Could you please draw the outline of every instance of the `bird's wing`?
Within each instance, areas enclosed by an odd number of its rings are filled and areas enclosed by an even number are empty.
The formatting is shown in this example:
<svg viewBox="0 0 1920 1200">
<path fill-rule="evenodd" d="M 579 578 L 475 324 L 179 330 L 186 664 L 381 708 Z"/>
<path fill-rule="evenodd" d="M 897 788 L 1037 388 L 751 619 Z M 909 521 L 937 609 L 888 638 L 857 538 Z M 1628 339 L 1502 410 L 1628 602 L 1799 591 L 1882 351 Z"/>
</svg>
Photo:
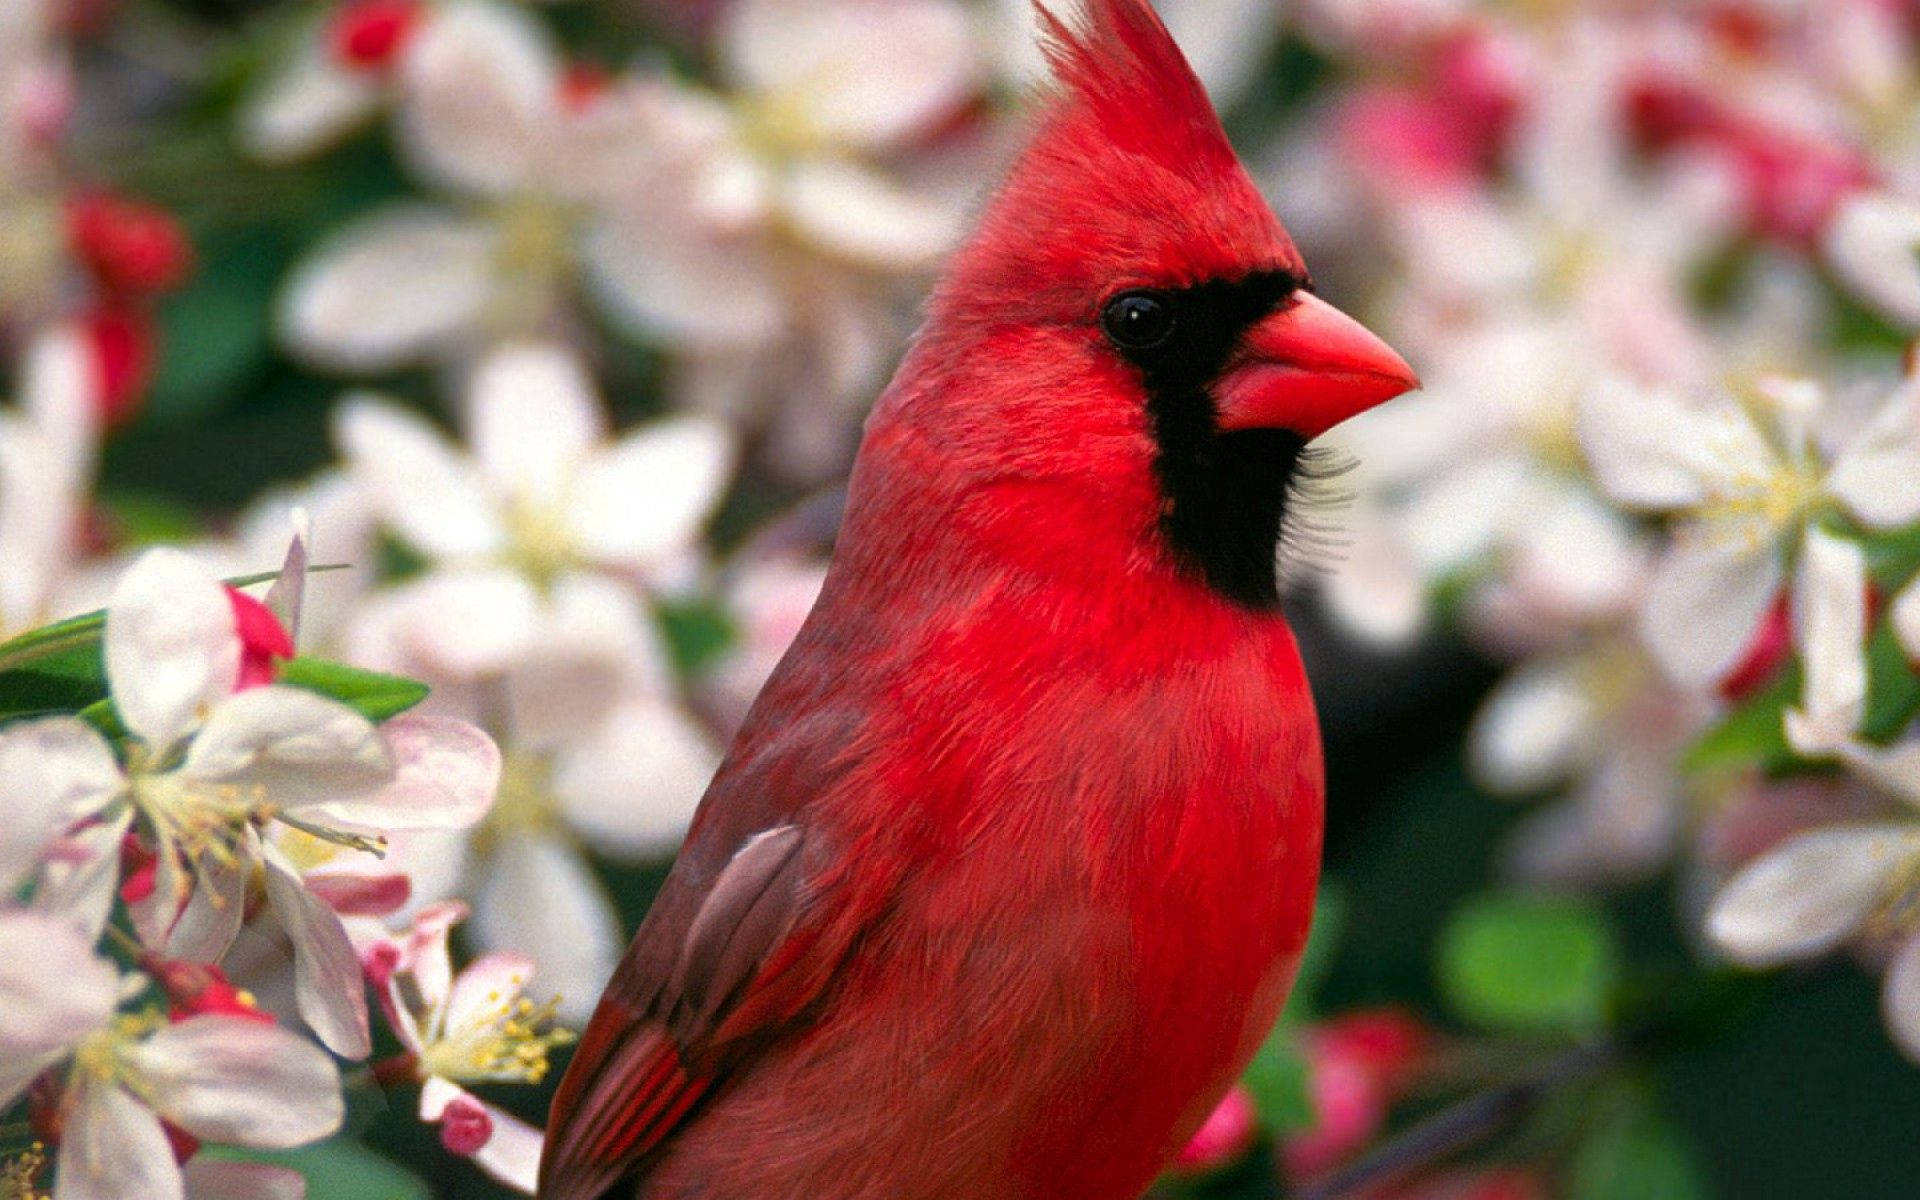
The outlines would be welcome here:
<svg viewBox="0 0 1920 1200">
<path fill-rule="evenodd" d="M 881 906 L 858 895 L 820 895 L 807 873 L 809 831 L 796 820 L 747 835 L 717 872 L 704 870 L 696 857 L 684 856 L 621 964 L 578 1046 L 551 1109 L 539 1195 L 548 1200 L 600 1200 L 610 1188 L 640 1170 L 722 1081 L 780 1036 L 833 976 L 853 939 Z"/>
</svg>

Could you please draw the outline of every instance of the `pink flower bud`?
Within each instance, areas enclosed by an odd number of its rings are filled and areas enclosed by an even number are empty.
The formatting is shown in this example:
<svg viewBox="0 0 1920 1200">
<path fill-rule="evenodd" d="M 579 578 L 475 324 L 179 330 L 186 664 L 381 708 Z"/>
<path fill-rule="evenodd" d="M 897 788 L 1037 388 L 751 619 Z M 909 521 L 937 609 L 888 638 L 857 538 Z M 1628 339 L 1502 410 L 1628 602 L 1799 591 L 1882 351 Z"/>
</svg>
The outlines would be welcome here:
<svg viewBox="0 0 1920 1200">
<path fill-rule="evenodd" d="M 148 296 L 176 288 L 192 266 L 192 249 L 182 229 L 170 214 L 156 206 L 103 192 L 87 192 L 70 199 L 67 210 L 67 231 L 70 250 L 108 292 L 122 296 Z"/>
<path fill-rule="evenodd" d="M 330 44 L 336 60 L 351 68 L 368 71 L 383 71 L 393 64 L 420 23 L 424 7 L 416 0 L 354 0 L 336 14 L 330 27 Z"/>
<path fill-rule="evenodd" d="M 83 315 L 80 320 L 85 335 L 94 348 L 98 367 L 99 392 L 95 405 L 103 425 L 110 427 L 122 425 L 137 412 L 150 377 L 153 354 L 153 332 L 151 318 L 144 312 L 131 308 L 108 305 Z"/>
<path fill-rule="evenodd" d="M 493 1124 L 491 1116 L 481 1104 L 471 1096 L 461 1095 L 449 1101 L 440 1124 L 442 1143 L 449 1152 L 468 1158 L 479 1152 L 492 1136 Z"/>
<path fill-rule="evenodd" d="M 1190 1172 L 1207 1172 L 1230 1165 L 1244 1155 L 1256 1141 L 1259 1130 L 1256 1110 L 1250 1094 L 1243 1085 L 1234 1085 L 1175 1159 L 1175 1169 Z"/>
</svg>

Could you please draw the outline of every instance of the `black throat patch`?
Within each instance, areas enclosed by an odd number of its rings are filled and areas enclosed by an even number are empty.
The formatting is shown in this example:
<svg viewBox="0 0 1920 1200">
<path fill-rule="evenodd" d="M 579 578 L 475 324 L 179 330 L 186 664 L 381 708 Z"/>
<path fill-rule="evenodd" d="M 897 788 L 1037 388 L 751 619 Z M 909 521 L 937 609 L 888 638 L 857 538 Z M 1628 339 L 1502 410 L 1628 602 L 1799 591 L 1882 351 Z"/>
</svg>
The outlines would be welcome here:
<svg viewBox="0 0 1920 1200">
<path fill-rule="evenodd" d="M 1233 603 L 1257 610 L 1273 610 L 1279 603 L 1276 557 L 1289 495 L 1306 441 L 1298 434 L 1278 428 L 1220 432 L 1210 390 L 1247 329 L 1272 312 L 1300 287 L 1299 279 L 1276 270 L 1159 292 L 1175 307 L 1174 329 L 1163 343 L 1146 349 L 1113 346 L 1142 373 L 1157 448 L 1156 467 L 1165 500 L 1159 525 L 1175 560 Z"/>
</svg>

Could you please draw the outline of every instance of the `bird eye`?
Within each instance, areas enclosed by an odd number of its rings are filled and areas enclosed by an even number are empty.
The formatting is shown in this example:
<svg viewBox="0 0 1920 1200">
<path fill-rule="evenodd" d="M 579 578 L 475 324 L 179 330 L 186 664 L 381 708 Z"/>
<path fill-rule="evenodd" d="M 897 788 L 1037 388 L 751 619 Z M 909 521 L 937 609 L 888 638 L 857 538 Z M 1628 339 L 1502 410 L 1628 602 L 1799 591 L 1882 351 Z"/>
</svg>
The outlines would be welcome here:
<svg viewBox="0 0 1920 1200">
<path fill-rule="evenodd" d="M 1130 350 L 1142 350 L 1154 348 L 1165 342 L 1171 334 L 1175 325 L 1174 307 L 1167 296 L 1154 291 L 1129 291 L 1115 297 L 1106 304 L 1102 317 L 1103 327 L 1108 337 L 1119 347 Z"/>
</svg>

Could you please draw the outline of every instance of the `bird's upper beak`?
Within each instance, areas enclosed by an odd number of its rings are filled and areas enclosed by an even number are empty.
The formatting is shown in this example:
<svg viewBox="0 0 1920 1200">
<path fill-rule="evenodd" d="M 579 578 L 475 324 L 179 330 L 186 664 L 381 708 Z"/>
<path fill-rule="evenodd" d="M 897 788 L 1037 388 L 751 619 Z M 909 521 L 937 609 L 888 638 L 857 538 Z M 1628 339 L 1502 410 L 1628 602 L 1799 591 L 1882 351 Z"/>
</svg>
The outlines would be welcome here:
<svg viewBox="0 0 1920 1200">
<path fill-rule="evenodd" d="M 1259 428 L 1284 428 L 1311 439 L 1354 415 L 1419 386 L 1415 372 L 1387 344 L 1354 319 L 1310 293 L 1300 291 L 1293 300 L 1250 328 L 1214 388 L 1219 428 L 1226 431 Z"/>
</svg>

